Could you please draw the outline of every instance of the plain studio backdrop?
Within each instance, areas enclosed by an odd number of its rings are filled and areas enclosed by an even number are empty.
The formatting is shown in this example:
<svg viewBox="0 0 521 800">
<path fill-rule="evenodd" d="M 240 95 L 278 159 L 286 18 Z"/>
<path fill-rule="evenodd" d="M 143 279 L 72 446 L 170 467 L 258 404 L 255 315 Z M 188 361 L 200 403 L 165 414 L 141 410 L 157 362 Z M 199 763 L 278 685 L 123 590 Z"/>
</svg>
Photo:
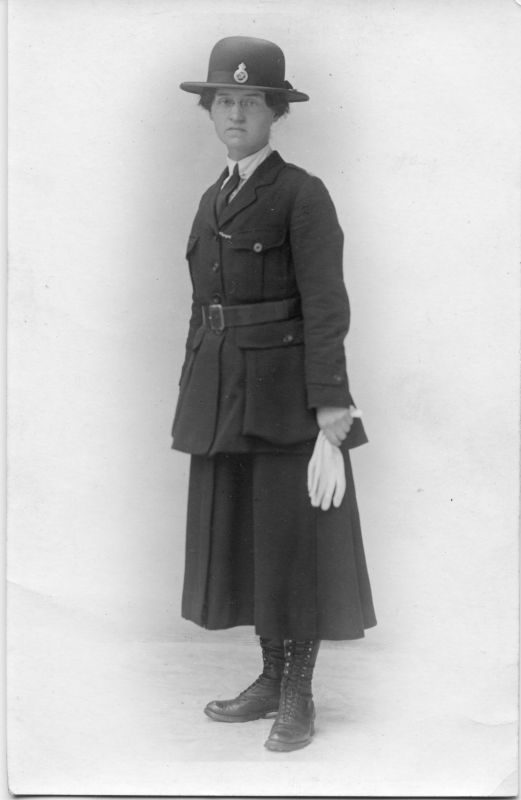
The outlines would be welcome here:
<svg viewBox="0 0 521 800">
<path fill-rule="evenodd" d="M 228 0 L 12 0 L 9 10 L 10 176 L 9 287 L 9 767 L 14 792 L 149 794 L 205 793 L 398 795 L 514 793 L 516 764 L 519 224 L 519 91 L 521 71 L 521 7 L 513 0 L 322 0 Z M 272 39 L 285 50 L 288 80 L 312 97 L 274 127 L 273 144 L 283 157 L 322 177 L 331 194 L 346 235 L 345 275 L 354 313 L 347 346 L 351 383 L 371 441 L 352 455 L 379 625 L 361 641 L 324 646 L 316 671 L 317 713 L 329 714 L 310 749 L 282 757 L 263 749 L 264 726 L 217 726 L 202 715 L 201 706 L 213 696 L 243 688 L 258 673 L 258 654 L 251 628 L 210 634 L 180 619 L 188 456 L 170 450 L 170 433 L 189 313 L 190 285 L 183 253 L 200 194 L 223 170 L 225 153 L 196 97 L 178 90 L 181 80 L 205 80 L 210 49 L 219 38 L 236 33 Z M 188 695 L 192 680 L 203 688 L 198 696 Z M 232 681 L 226 668 L 240 654 Z"/>
</svg>

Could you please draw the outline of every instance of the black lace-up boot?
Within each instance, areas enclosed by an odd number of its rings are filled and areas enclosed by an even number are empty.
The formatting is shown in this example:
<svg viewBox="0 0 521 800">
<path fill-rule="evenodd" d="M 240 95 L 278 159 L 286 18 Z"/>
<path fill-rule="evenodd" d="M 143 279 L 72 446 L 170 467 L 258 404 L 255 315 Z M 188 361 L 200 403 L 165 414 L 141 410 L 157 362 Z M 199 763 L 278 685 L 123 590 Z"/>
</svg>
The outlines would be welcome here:
<svg viewBox="0 0 521 800">
<path fill-rule="evenodd" d="M 265 745 L 269 750 L 286 752 L 302 748 L 309 744 L 314 733 L 315 710 L 312 695 L 311 687 L 313 672 L 321 640 L 309 640 L 303 641 L 287 640 L 286 645 L 286 654 L 284 671 L 281 688 L 281 696 L 278 714 Z"/>
<path fill-rule="evenodd" d="M 207 715 L 215 720 L 225 722 L 245 722 L 265 717 L 270 713 L 277 712 L 279 707 L 281 682 L 284 668 L 284 642 L 262 638 L 260 639 L 263 662 L 263 672 L 250 686 L 233 699 L 220 701 L 216 700 L 209 703 L 204 710 Z"/>
</svg>

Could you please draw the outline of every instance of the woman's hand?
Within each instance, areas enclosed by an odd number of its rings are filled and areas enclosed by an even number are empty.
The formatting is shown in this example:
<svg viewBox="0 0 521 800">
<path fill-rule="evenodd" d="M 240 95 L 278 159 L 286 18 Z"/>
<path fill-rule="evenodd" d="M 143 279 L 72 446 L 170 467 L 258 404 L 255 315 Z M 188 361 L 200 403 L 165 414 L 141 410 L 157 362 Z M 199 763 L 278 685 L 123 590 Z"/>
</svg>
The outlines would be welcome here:
<svg viewBox="0 0 521 800">
<path fill-rule="evenodd" d="M 345 439 L 353 423 L 353 419 L 357 416 L 355 408 L 351 405 L 349 409 L 338 407 L 321 407 L 317 409 L 316 414 L 317 422 L 320 429 L 331 444 L 338 447 Z"/>
</svg>

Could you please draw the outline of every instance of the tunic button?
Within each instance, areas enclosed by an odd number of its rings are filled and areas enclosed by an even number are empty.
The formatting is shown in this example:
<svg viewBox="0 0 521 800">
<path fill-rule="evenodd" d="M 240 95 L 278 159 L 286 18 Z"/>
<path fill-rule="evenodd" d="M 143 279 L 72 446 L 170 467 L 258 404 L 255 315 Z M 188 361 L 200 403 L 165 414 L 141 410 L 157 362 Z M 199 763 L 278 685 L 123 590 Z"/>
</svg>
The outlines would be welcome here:
<svg viewBox="0 0 521 800">
<path fill-rule="evenodd" d="M 340 383 L 342 380 L 342 376 L 337 374 L 333 375 L 333 380 L 338 383 Z"/>
<path fill-rule="evenodd" d="M 220 304 L 222 300 L 221 296 L 218 294 L 214 294 L 212 297 L 212 303 L 215 304 Z"/>
<path fill-rule="evenodd" d="M 262 243 L 258 242 L 256 242 L 255 244 L 254 242 L 253 248 L 254 252 L 259 253 L 262 251 L 263 247 Z"/>
<path fill-rule="evenodd" d="M 283 343 L 288 344 L 292 342 L 294 338 L 292 334 L 286 334 L 283 338 Z"/>
<path fill-rule="evenodd" d="M 217 272 L 219 270 L 220 266 L 219 262 L 215 261 L 212 265 L 212 270 L 213 272 Z"/>
</svg>

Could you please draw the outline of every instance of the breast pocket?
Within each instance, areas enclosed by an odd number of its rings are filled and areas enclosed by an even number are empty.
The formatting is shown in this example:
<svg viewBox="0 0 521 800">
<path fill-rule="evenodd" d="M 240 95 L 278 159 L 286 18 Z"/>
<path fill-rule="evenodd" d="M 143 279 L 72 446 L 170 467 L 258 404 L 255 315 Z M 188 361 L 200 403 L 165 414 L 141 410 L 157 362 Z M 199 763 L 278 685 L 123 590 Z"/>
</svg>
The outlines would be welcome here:
<svg viewBox="0 0 521 800">
<path fill-rule="evenodd" d="M 288 445 L 314 438 L 318 432 L 314 411 L 307 408 L 305 377 L 303 320 L 296 319 L 236 329 L 236 343 L 243 352 L 245 365 L 245 400 L 242 433 L 264 439 L 274 444 Z"/>
<path fill-rule="evenodd" d="M 226 243 L 229 249 L 230 267 L 227 274 L 227 293 L 245 302 L 263 299 L 274 299 L 286 295 L 288 257 L 289 247 L 287 243 L 285 230 L 277 228 L 265 228 L 234 233 Z"/>
</svg>

